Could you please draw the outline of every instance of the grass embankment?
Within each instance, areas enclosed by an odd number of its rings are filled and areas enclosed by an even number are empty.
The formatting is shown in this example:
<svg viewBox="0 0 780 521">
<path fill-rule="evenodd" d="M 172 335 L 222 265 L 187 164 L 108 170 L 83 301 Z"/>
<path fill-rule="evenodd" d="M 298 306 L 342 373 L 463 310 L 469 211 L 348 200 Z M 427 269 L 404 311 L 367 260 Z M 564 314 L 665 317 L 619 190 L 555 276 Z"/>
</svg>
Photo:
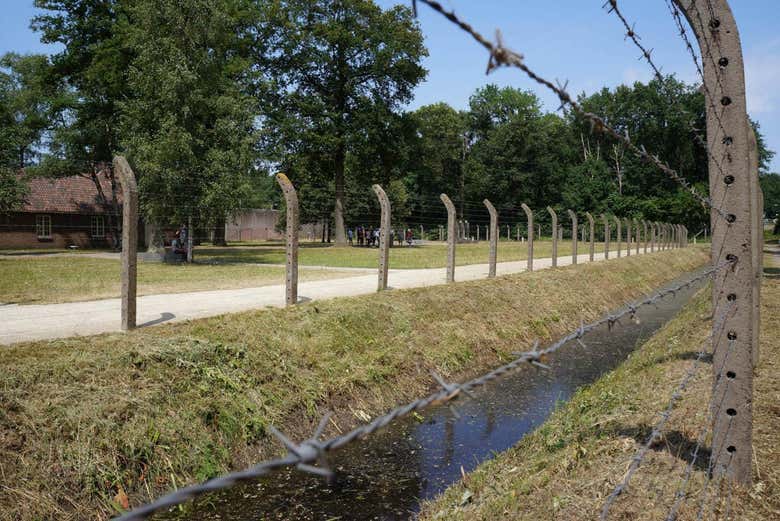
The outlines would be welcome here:
<svg viewBox="0 0 780 521">
<path fill-rule="evenodd" d="M 266 425 L 273 423 L 295 439 L 307 437 L 325 409 L 340 411 L 327 431 L 330 436 L 394 405 L 433 389 L 431 369 L 455 381 L 497 364 L 536 338 L 547 339 L 561 334 L 623 302 L 706 262 L 708 255 L 701 249 L 689 249 L 458 284 L 315 302 L 281 310 L 256 311 L 110 335 L 15 345 L 2 350 L 0 375 L 0 520 L 14 520 L 106 518 L 126 492 L 134 505 L 175 487 L 244 466 L 260 457 L 284 452 L 277 442 L 266 435 Z"/>
<path fill-rule="evenodd" d="M 120 260 L 70 256 L 61 256 L 0 258 L 0 303 L 40 304 L 78 301 L 120 297 Z M 258 266 L 249 264 L 231 264 L 215 266 L 203 264 L 183 264 L 175 265 L 153 262 L 138 262 L 138 295 L 166 293 L 176 293 L 203 290 L 233 289 L 278 284 L 284 284 L 285 271 L 283 267 Z M 298 277 L 302 281 L 349 277 L 359 275 L 355 272 L 313 269 L 301 269 Z"/>
<path fill-rule="evenodd" d="M 315 243 L 303 243 L 300 248 L 299 261 L 301 265 L 364 268 L 377 268 L 377 249 L 362 247 L 340 247 Z M 214 247 L 203 247 L 198 250 L 198 258 L 205 262 L 247 262 L 281 264 L 285 262 L 284 245 L 277 243 L 260 243 L 231 246 L 226 248 Z M 447 253 L 445 243 L 427 243 L 423 245 L 408 247 L 394 246 L 390 252 L 390 268 L 403 269 L 436 268 L 446 266 Z M 489 244 L 485 241 L 477 243 L 458 244 L 456 250 L 456 265 L 483 264 L 488 262 Z M 527 259 L 527 244 L 514 241 L 501 241 L 498 246 L 498 262 L 519 261 Z M 552 253 L 552 244 L 549 239 L 534 241 L 534 258 L 550 257 Z M 558 250 L 559 257 L 571 256 L 571 240 L 559 241 Z M 578 254 L 588 253 L 589 244 L 579 242 L 578 247 Z M 603 252 L 604 247 L 603 243 L 595 243 L 596 253 Z M 610 250 L 617 250 L 613 241 L 610 245 Z"/>
<path fill-rule="evenodd" d="M 571 400 L 554 413 L 548 421 L 513 448 L 481 466 L 435 500 L 424 505 L 422 520 L 537 520 L 544 519 L 567 520 L 598 519 L 607 496 L 624 475 L 636 450 L 645 441 L 711 328 L 709 292 L 702 292 L 683 312 L 637 351 L 621 366 L 592 385 L 579 390 Z M 758 520 L 780 519 L 780 453 L 777 449 L 780 422 L 780 382 L 776 377 L 780 362 L 780 323 L 777 319 L 780 308 L 780 264 L 770 265 L 768 258 L 764 282 L 762 311 L 761 361 L 754 374 L 754 485 L 749 489 L 734 489 L 729 519 Z M 697 376 L 673 411 L 663 438 L 656 443 L 631 481 L 628 491 L 621 495 L 611 509 L 609 520 L 657 520 L 666 518 L 701 429 L 706 421 L 712 370 L 710 363 L 701 366 Z M 698 519 L 699 497 L 704 485 L 710 445 L 708 440 L 700 453 L 701 464 L 696 466 L 678 520 Z M 715 504 L 704 509 L 704 519 L 725 519 L 729 494 L 725 485 L 719 490 L 709 489 Z"/>
</svg>

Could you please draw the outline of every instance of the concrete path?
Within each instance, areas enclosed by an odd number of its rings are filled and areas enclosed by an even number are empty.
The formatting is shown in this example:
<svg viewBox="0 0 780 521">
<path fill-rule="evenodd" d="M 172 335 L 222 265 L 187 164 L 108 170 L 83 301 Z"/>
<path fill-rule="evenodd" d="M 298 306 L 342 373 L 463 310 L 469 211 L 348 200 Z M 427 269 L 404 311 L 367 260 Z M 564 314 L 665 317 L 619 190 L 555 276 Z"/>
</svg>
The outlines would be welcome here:
<svg viewBox="0 0 780 521">
<path fill-rule="evenodd" d="M 0 344 L 10 344 L 18 342 L 51 339 L 120 331 L 120 298 L 82 302 L 40 305 L 0 305 Z M 140 296 L 137 300 L 138 326 L 143 327 L 268 307 L 283 307 L 285 300 L 285 285 L 273 285 L 252 288 Z M 299 298 L 303 301 L 376 293 L 377 277 L 375 272 L 368 275 L 299 283 Z M 419 287 L 445 284 L 446 268 L 389 270 L 389 286 L 395 289 Z M 455 281 L 463 281 L 487 278 L 488 264 L 456 266 Z M 525 272 L 527 262 L 523 261 L 498 263 L 497 275 Z M 534 270 L 550 268 L 551 257 L 534 260 Z M 558 266 L 571 265 L 571 255 L 558 259 Z M 578 263 L 588 263 L 588 254 L 578 256 Z M 595 261 L 603 260 L 603 253 L 596 253 Z M 610 252 L 613 259 L 617 252 Z"/>
</svg>

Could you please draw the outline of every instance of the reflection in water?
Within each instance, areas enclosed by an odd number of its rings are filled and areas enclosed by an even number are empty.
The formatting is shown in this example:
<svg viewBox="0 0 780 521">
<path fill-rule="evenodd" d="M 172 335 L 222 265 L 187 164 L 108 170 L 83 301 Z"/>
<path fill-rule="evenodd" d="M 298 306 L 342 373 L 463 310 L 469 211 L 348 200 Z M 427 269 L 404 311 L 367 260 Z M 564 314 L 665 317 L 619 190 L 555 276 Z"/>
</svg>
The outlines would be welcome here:
<svg viewBox="0 0 780 521">
<path fill-rule="evenodd" d="M 331 464 L 337 471 L 337 478 L 330 485 L 320 478 L 292 470 L 281 472 L 259 481 L 206 497 L 185 508 L 184 512 L 161 515 L 156 519 L 216 519 L 238 521 L 267 519 L 324 520 L 395 520 L 413 517 L 421 500 L 432 497 L 460 478 L 462 470 L 471 471 L 481 462 L 510 447 L 545 420 L 558 403 L 569 399 L 579 386 L 592 382 L 622 362 L 632 350 L 676 314 L 694 292 L 694 288 L 678 292 L 677 298 L 667 297 L 654 308 L 647 306 L 639 311 L 637 322 L 625 320 L 610 331 L 605 328 L 588 333 L 584 339 L 585 347 L 573 342 L 549 357 L 550 371 L 529 366 L 497 380 L 476 392 L 476 399 L 458 400 L 457 405 L 458 419 L 447 405 L 422 412 L 424 420 L 407 419 L 399 421 L 370 438 L 348 446 L 329 456 Z"/>
</svg>

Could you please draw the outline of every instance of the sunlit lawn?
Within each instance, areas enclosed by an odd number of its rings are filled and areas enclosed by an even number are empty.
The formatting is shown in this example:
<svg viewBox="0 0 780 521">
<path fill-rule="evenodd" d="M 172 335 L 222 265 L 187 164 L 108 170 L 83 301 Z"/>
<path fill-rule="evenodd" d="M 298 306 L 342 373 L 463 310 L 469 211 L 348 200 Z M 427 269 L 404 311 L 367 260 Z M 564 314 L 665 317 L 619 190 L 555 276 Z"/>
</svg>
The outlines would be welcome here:
<svg viewBox="0 0 780 521">
<path fill-rule="evenodd" d="M 120 265 L 119 260 L 69 256 L 42 256 L 38 257 L 16 257 L 0 258 L 0 303 L 45 303 L 66 302 L 115 297 L 120 295 Z M 245 263 L 219 265 L 193 264 L 174 265 L 139 261 L 138 268 L 138 294 L 174 293 L 201 290 L 231 289 L 284 283 L 284 267 L 258 266 Z M 298 273 L 301 281 L 352 276 L 360 273 L 328 270 L 312 270 L 303 269 Z"/>
<path fill-rule="evenodd" d="M 299 252 L 299 265 L 339 267 L 374 268 L 378 265 L 378 248 L 354 247 L 340 247 L 318 243 L 302 243 Z M 267 243 L 245 243 L 224 248 L 205 246 L 198 249 L 198 259 L 202 262 L 227 263 L 254 263 L 283 264 L 285 260 L 284 244 L 276 242 Z M 390 252 L 390 268 L 403 269 L 433 268 L 446 266 L 447 251 L 445 243 L 428 243 L 409 247 L 394 246 Z M 479 243 L 458 244 L 456 248 L 456 265 L 487 263 L 489 244 L 484 241 Z M 514 241 L 500 241 L 498 248 L 498 262 L 517 261 L 527 259 L 527 244 Z M 534 243 L 534 254 L 536 258 L 550 257 L 552 253 L 552 242 L 543 240 Z M 571 256 L 572 244 L 569 239 L 558 244 L 558 256 Z M 579 242 L 578 247 L 578 254 L 588 253 L 588 244 Z M 596 252 L 603 252 L 603 243 L 596 243 Z M 615 245 L 611 244 L 610 250 L 616 249 Z"/>
</svg>

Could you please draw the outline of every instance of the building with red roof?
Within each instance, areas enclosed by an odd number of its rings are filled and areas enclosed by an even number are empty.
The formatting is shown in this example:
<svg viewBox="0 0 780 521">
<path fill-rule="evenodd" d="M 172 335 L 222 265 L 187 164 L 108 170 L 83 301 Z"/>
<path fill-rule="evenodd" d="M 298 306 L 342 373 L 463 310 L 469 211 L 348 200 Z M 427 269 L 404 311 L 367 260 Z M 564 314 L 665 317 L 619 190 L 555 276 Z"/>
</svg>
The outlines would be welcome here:
<svg viewBox="0 0 780 521">
<path fill-rule="evenodd" d="M 103 248 L 113 246 L 121 216 L 121 188 L 117 179 L 114 186 L 106 173 L 100 172 L 94 179 L 89 174 L 58 178 L 33 177 L 24 179 L 28 186 L 28 192 L 20 210 L 0 215 L 0 249 L 55 248 L 79 247 L 84 248 Z"/>
</svg>

